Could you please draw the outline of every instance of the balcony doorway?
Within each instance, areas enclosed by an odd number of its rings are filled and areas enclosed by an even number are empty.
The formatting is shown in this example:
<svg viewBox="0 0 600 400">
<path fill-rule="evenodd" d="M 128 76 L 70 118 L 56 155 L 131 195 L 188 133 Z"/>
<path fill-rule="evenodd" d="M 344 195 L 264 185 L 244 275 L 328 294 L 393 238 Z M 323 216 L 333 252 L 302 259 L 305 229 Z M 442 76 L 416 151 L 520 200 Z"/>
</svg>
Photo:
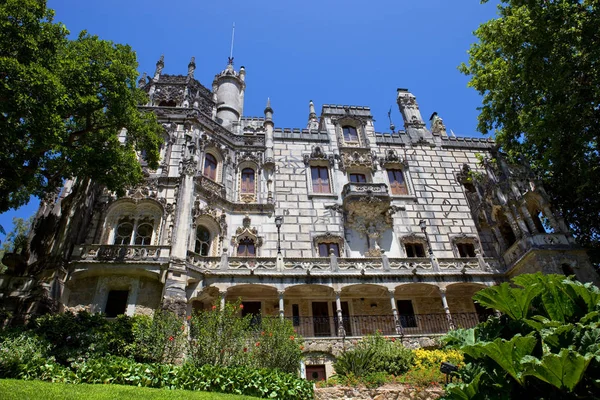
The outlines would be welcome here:
<svg viewBox="0 0 600 400">
<path fill-rule="evenodd" d="M 314 336 L 319 337 L 327 337 L 331 336 L 331 330 L 329 314 L 329 308 L 327 302 L 312 302 L 312 316 L 313 320 Z"/>
<path fill-rule="evenodd" d="M 261 301 L 246 301 L 242 303 L 243 307 L 242 312 L 242 317 L 249 315 L 251 315 L 251 325 L 256 326 L 260 325 L 261 319 Z"/>
</svg>

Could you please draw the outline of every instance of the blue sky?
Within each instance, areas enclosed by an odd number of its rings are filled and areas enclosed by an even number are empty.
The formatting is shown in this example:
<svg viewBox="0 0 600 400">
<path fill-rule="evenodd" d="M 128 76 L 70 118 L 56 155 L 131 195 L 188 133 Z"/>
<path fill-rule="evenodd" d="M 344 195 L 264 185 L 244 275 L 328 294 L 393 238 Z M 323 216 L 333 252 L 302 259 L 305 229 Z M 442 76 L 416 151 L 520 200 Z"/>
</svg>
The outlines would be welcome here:
<svg viewBox="0 0 600 400">
<path fill-rule="evenodd" d="M 392 120 L 398 128 L 404 125 L 395 102 L 396 87 L 408 88 L 416 96 L 425 120 L 436 110 L 443 119 L 448 129 L 461 136 L 476 136 L 477 110 L 482 98 L 472 89 L 467 88 L 468 78 L 458 73 L 457 66 L 468 59 L 466 51 L 475 39 L 472 33 L 481 23 L 495 17 L 497 0 L 483 5 L 474 0 L 373 0 L 369 2 L 353 0 L 327 1 L 255 0 L 239 1 L 173 0 L 169 2 L 152 0 L 48 0 L 48 6 L 56 11 L 55 20 L 64 23 L 74 36 L 84 29 L 105 39 L 128 44 L 137 52 L 140 72 L 153 73 L 160 54 L 165 56 L 165 74 L 185 74 L 191 55 L 196 57 L 196 78 L 210 90 L 215 74 L 225 68 L 230 49 L 232 22 L 235 26 L 234 67 L 245 66 L 247 72 L 244 115 L 262 117 L 267 97 L 271 98 L 276 127 L 306 127 L 309 100 L 314 100 L 318 114 L 323 104 L 337 104 L 371 106 L 377 131 L 389 131 L 388 111 L 392 106 Z M 8 231 L 12 226 L 12 216 L 26 217 L 35 212 L 38 202 L 35 198 L 27 207 L 0 215 L 0 223 Z"/>
</svg>

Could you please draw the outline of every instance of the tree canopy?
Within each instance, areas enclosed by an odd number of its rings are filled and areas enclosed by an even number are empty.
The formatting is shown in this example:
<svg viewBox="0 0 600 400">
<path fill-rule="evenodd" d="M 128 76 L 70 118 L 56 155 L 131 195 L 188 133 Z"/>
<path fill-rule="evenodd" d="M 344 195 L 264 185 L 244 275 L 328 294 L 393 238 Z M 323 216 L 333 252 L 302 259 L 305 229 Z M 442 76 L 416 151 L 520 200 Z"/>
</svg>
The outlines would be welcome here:
<svg viewBox="0 0 600 400">
<path fill-rule="evenodd" d="M 528 161 L 536 173 L 541 177 L 555 207 L 560 210 L 582 244 L 597 246 L 600 241 L 600 199 L 598 187 L 600 180 L 600 155 L 598 146 L 600 127 L 600 3 L 592 0 L 502 0 L 498 6 L 499 17 L 483 24 L 474 32 L 479 41 L 470 47 L 468 63 L 459 67 L 463 73 L 470 76 L 469 86 L 475 88 L 483 97 L 483 104 L 480 110 L 478 130 L 484 134 L 493 133 L 500 146 L 511 158 Z"/>
<path fill-rule="evenodd" d="M 140 112 L 136 106 L 146 102 L 146 94 L 136 87 L 137 69 L 136 55 L 129 46 L 113 43 L 83 32 L 72 41 L 65 26 L 53 21 L 54 12 L 46 8 L 46 0 L 0 0 L 0 132 L 2 145 L 0 149 L 0 212 L 25 204 L 32 195 L 42 197 L 60 187 L 65 179 L 74 177 L 91 178 L 111 190 L 122 192 L 125 187 L 138 183 L 144 177 L 137 156 L 143 152 L 150 167 L 155 169 L 158 163 L 161 128 L 153 114 Z M 124 128 L 127 132 L 126 139 L 120 139 L 119 134 Z"/>
</svg>

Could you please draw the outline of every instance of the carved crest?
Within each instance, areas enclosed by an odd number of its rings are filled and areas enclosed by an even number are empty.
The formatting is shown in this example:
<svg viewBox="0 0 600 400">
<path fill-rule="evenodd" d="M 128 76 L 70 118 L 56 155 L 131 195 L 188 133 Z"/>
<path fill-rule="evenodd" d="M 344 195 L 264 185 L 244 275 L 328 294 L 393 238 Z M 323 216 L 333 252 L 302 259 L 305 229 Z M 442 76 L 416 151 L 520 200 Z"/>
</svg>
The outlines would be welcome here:
<svg viewBox="0 0 600 400">
<path fill-rule="evenodd" d="M 303 154 L 303 158 L 305 165 L 309 165 L 313 161 L 327 161 L 331 167 L 334 163 L 334 158 L 333 154 L 329 155 L 325 154 L 321 146 L 316 145 L 312 147 L 312 150 L 310 154 Z"/>
</svg>

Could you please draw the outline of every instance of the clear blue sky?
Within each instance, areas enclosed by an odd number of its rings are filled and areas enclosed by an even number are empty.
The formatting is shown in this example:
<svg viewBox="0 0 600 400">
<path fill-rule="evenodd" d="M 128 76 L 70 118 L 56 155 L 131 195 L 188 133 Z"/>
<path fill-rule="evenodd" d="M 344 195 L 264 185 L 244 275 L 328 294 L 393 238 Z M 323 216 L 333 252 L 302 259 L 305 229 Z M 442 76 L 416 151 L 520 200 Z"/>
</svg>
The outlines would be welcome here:
<svg viewBox="0 0 600 400">
<path fill-rule="evenodd" d="M 165 56 L 165 74 L 185 74 L 191 55 L 196 57 L 196 78 L 210 90 L 215 74 L 225 68 L 230 48 L 232 22 L 236 22 L 234 56 L 236 69 L 244 64 L 247 72 L 244 115 L 262 117 L 267 97 L 271 98 L 276 127 L 306 127 L 309 101 L 313 99 L 319 114 L 322 104 L 338 104 L 370 106 L 377 131 L 388 131 L 388 111 L 392 106 L 392 119 L 397 127 L 404 125 L 395 103 L 396 87 L 407 88 L 415 94 L 425 120 L 436 110 L 449 129 L 462 136 L 476 136 L 477 110 L 482 98 L 467 86 L 468 78 L 458 73 L 457 66 L 468 59 L 466 51 L 475 39 L 472 33 L 481 23 L 495 17 L 497 0 L 483 5 L 474 0 L 412 0 L 332 1 L 253 0 L 239 1 L 175 0 L 169 1 L 141 0 L 48 0 L 48 7 L 56 10 L 55 20 L 64 23 L 74 36 L 84 29 L 105 39 L 128 44 L 137 52 L 140 72 L 153 73 L 160 54 Z M 7 231 L 12 228 L 12 216 L 26 217 L 35 212 L 38 202 L 35 198 L 27 207 L 0 215 L 0 223 Z"/>
</svg>

